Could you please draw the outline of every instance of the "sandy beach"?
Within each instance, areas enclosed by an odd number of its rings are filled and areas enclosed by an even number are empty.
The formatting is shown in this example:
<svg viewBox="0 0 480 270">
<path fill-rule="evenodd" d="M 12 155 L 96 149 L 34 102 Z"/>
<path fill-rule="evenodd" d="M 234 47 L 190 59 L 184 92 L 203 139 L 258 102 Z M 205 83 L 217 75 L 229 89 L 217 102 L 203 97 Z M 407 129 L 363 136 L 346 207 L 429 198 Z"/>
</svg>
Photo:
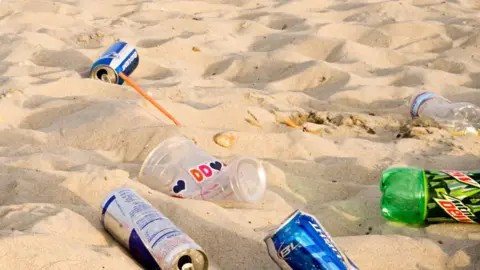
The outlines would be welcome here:
<svg viewBox="0 0 480 270">
<path fill-rule="evenodd" d="M 415 166 L 428 169 L 479 170 L 480 138 L 472 136 L 454 136 L 434 126 L 417 128 L 408 116 L 408 99 L 412 94 L 426 90 L 440 94 L 453 101 L 468 101 L 480 106 L 480 0 L 345 1 L 279 0 L 205 0 L 201 1 L 103 0 L 18 1 L 2 0 L 0 7 L 0 269 L 143 269 L 103 228 L 100 222 L 100 203 L 112 189 L 122 186 L 131 187 L 167 216 L 206 251 L 212 269 L 279 269 L 269 256 L 263 237 L 297 208 L 314 215 L 332 236 L 337 244 L 360 269 L 480 269 L 480 226 L 464 224 L 436 224 L 425 227 L 391 223 L 380 215 L 378 182 L 382 171 L 393 166 Z M 267 191 L 261 200 L 241 207 L 171 197 L 137 182 L 140 166 L 149 152 L 165 139 L 180 134 L 193 138 L 202 149 L 227 162 L 235 155 L 248 155 L 260 159 L 267 173 Z M 110 84 L 88 78 L 92 63 L 112 44 L 120 39 L 137 48 L 141 63 L 130 77 L 173 115 L 183 126 L 176 126 L 127 85 Z M 230 148 L 220 147 L 212 138 L 221 131 L 235 131 L 238 141 Z M 300 127 L 296 129 L 284 124 L 288 119 Z"/>
</svg>

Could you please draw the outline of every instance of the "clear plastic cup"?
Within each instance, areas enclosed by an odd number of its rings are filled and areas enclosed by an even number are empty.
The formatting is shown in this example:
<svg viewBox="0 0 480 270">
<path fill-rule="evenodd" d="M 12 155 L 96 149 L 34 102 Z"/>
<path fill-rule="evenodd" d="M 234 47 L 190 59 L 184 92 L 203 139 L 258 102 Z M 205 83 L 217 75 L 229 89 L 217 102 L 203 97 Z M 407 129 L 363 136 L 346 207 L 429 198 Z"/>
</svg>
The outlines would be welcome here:
<svg viewBox="0 0 480 270">
<path fill-rule="evenodd" d="M 257 159 L 245 156 L 235 157 L 228 165 L 204 151 L 189 139 L 183 135 L 171 137 L 161 143 L 151 151 L 143 163 L 139 175 L 139 181 L 153 189 L 175 197 L 212 201 L 228 201 L 251 202 L 258 200 L 263 196 L 266 188 L 266 174 L 264 168 Z"/>
</svg>

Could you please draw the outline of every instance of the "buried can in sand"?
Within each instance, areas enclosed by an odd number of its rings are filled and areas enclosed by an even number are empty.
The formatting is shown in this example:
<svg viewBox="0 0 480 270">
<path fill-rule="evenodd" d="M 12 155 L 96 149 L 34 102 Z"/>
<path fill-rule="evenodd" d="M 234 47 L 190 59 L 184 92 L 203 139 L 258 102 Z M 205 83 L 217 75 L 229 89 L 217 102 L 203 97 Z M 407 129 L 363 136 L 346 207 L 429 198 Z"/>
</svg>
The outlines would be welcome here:
<svg viewBox="0 0 480 270">
<path fill-rule="evenodd" d="M 153 189 L 174 197 L 213 201 L 242 202 L 252 202 L 261 198 L 266 190 L 266 173 L 260 162 L 255 158 L 243 156 L 234 158 L 228 165 L 199 148 L 193 141 L 181 135 L 169 138 L 160 143 L 156 148 L 151 151 L 143 163 L 139 175 L 139 181 Z"/>
<path fill-rule="evenodd" d="M 390 168 L 383 171 L 380 185 L 380 189 L 382 193 L 381 204 L 382 215 L 389 220 L 411 224 L 450 222 L 456 222 L 478 224 L 480 221 L 480 171 L 431 170 L 425 170 L 413 167 L 401 167 L 397 168 Z"/>
<path fill-rule="evenodd" d="M 146 269 L 165 270 L 208 270 L 208 259 L 201 247 L 197 244 L 177 227 L 166 217 L 130 188 L 121 187 L 114 190 L 105 198 L 101 205 L 102 209 L 101 221 L 105 229 L 118 241 L 127 248 L 134 258 L 142 264 Z"/>
<path fill-rule="evenodd" d="M 166 110 L 155 101 L 151 96 L 146 93 L 132 80 L 128 76 L 135 70 L 139 63 L 139 55 L 135 48 L 124 42 L 117 42 L 108 48 L 92 66 L 90 73 L 91 78 L 104 81 L 110 83 L 121 85 L 125 82 L 129 85 L 149 102 L 178 126 L 181 124 Z"/>
<path fill-rule="evenodd" d="M 122 85 L 124 81 L 119 74 L 121 73 L 128 76 L 136 69 L 139 63 L 139 55 L 135 48 L 124 42 L 117 42 L 109 47 L 92 66 L 90 73 L 91 78 L 104 81 L 110 83 Z"/>
<path fill-rule="evenodd" d="M 314 216 L 303 212 L 297 209 L 284 221 L 275 229 L 270 232 L 264 239 L 270 256 L 282 270 L 301 270 L 310 269 L 333 270 L 358 270 L 357 266 L 339 249 L 325 229 Z"/>
</svg>

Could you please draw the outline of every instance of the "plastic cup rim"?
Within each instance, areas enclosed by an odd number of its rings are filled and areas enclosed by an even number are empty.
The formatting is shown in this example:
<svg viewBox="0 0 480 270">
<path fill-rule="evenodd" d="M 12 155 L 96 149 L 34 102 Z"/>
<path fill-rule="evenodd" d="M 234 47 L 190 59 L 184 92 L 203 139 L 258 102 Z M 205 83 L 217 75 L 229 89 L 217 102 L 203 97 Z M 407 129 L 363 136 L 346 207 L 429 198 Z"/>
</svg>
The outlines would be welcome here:
<svg viewBox="0 0 480 270">
<path fill-rule="evenodd" d="M 142 163 L 140 170 L 138 174 L 138 180 L 140 181 L 141 177 L 142 179 L 143 172 L 148 161 L 156 151 L 157 150 L 166 144 L 171 140 L 172 140 L 176 138 L 182 138 L 188 140 L 188 138 L 184 135 L 174 135 L 176 136 L 172 136 L 160 142 L 156 147 L 152 149 Z"/>
<path fill-rule="evenodd" d="M 231 161 L 228 166 L 236 166 L 234 174 L 230 177 L 234 177 L 234 182 L 233 180 L 231 184 L 234 191 L 237 197 L 239 197 L 242 201 L 251 202 L 256 201 L 261 198 L 264 193 L 266 189 L 266 174 L 265 170 L 260 161 L 252 157 L 246 156 L 240 156 Z M 242 188 L 239 179 L 239 172 L 240 166 L 244 163 L 248 163 L 254 165 L 256 169 L 257 175 L 259 181 L 256 185 L 261 188 L 253 193 L 249 193 L 245 188 Z"/>
</svg>

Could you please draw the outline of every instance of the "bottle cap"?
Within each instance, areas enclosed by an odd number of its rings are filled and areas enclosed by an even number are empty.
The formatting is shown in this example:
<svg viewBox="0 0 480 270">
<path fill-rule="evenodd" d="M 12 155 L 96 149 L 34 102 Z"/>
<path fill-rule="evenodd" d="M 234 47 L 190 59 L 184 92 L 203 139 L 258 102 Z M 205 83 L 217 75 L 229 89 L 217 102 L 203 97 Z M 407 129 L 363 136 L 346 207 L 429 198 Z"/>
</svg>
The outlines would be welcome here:
<svg viewBox="0 0 480 270">
<path fill-rule="evenodd" d="M 450 102 L 449 100 L 443 97 L 432 92 L 422 92 L 413 98 L 410 108 L 410 114 L 412 118 L 416 118 L 420 115 L 418 113 L 419 111 L 421 106 L 427 101 L 431 99 L 436 98 L 442 99 L 448 102 Z"/>
</svg>

